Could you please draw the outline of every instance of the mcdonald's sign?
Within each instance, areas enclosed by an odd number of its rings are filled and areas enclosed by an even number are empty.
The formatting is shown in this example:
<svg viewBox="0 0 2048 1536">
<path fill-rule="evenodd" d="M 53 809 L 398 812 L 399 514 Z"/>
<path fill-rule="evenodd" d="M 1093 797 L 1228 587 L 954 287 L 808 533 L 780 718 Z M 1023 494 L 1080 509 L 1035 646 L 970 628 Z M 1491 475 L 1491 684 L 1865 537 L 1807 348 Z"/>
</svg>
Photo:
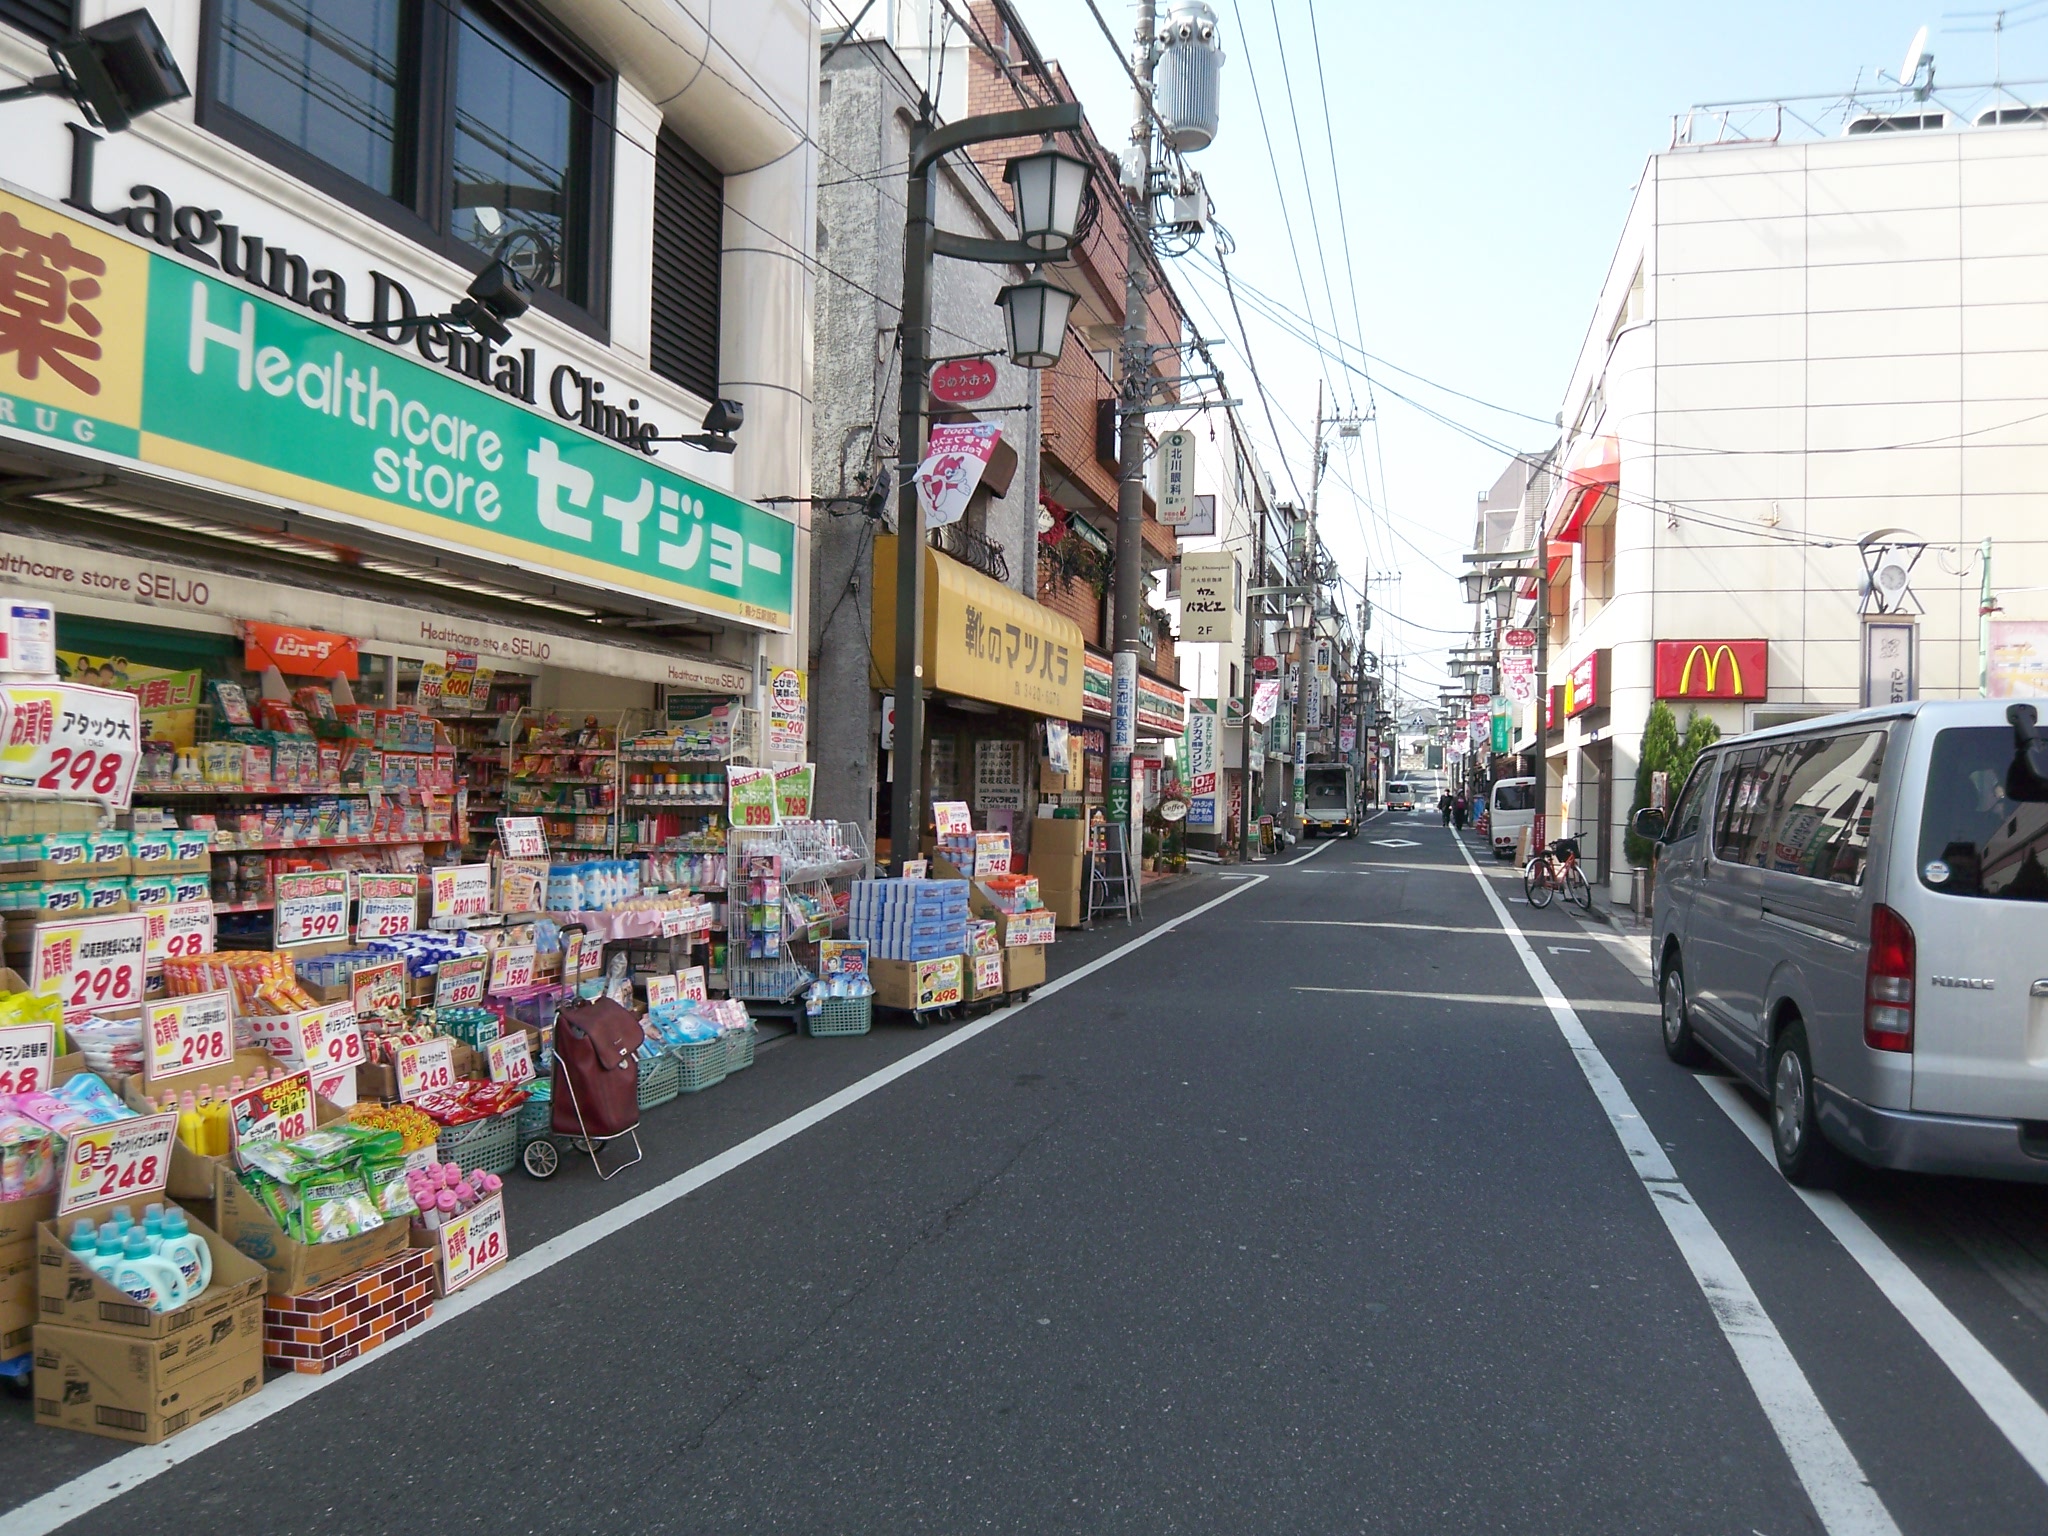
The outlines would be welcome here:
<svg viewBox="0 0 2048 1536">
<path fill-rule="evenodd" d="M 1668 700 L 1762 700 L 1768 696 L 1768 641 L 1763 639 L 1739 640 L 1658 640 L 1655 651 L 1655 697 Z"/>
</svg>

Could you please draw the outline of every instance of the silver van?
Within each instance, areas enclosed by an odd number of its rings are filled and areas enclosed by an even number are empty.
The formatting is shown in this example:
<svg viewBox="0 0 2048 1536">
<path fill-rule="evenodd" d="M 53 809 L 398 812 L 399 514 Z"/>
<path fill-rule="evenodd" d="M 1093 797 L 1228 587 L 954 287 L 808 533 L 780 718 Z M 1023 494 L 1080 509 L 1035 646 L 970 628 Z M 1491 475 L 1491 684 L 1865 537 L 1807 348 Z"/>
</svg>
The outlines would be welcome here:
<svg viewBox="0 0 2048 1536">
<path fill-rule="evenodd" d="M 1778 1164 L 1792 1182 L 1822 1186 L 1841 1171 L 1843 1154 L 1874 1167 L 2048 1182 L 2048 726 L 2036 735 L 2037 704 L 1974 700 L 1919 703 L 1811 720 L 1722 742 L 1703 753 L 1668 811 L 1638 812 L 1635 830 L 1656 842 L 1653 948 L 1665 1050 L 1675 1062 L 1696 1066 L 1709 1051 L 1767 1096 Z"/>
</svg>

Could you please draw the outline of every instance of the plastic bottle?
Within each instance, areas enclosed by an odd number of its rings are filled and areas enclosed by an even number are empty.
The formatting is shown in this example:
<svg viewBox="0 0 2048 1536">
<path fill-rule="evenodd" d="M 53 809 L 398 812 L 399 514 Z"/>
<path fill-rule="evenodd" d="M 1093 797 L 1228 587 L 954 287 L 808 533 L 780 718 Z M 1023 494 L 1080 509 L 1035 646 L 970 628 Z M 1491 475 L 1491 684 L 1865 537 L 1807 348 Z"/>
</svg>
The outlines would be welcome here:
<svg viewBox="0 0 2048 1536">
<path fill-rule="evenodd" d="M 138 1228 L 131 1228 L 124 1241 L 122 1253 L 113 1271 L 112 1284 L 133 1300 L 159 1312 L 174 1309 L 185 1300 L 183 1282 L 176 1265 L 152 1253 L 147 1236 Z"/>
<path fill-rule="evenodd" d="M 203 1154 L 205 1150 L 205 1127 L 197 1107 L 195 1094 L 188 1089 L 183 1095 L 180 1107 L 177 1131 L 178 1140 L 194 1153 Z"/>
<path fill-rule="evenodd" d="M 97 1254 L 97 1233 L 90 1218 L 80 1218 L 67 1241 L 68 1251 L 80 1261 L 90 1266 Z"/>
<path fill-rule="evenodd" d="M 151 1202 L 146 1206 L 141 1227 L 145 1235 L 150 1240 L 153 1252 L 161 1251 L 165 1224 L 164 1208 L 162 1202 Z"/>
<path fill-rule="evenodd" d="M 131 1207 L 124 1204 L 114 1208 L 111 1218 L 124 1241 L 129 1230 L 136 1225 Z"/>
<path fill-rule="evenodd" d="M 226 1099 L 214 1099 L 205 1108 L 202 1114 L 205 1130 L 205 1154 L 216 1157 L 225 1156 L 230 1152 L 230 1121 Z"/>
<path fill-rule="evenodd" d="M 186 1298 L 202 1295 L 210 1285 L 213 1268 L 209 1245 L 200 1237 L 190 1231 L 186 1215 L 180 1208 L 174 1207 L 165 1215 L 160 1256 L 171 1263 L 178 1272 Z"/>
<path fill-rule="evenodd" d="M 98 1230 L 94 1257 L 87 1262 L 104 1279 L 112 1285 L 115 1270 L 122 1256 L 122 1239 L 115 1223 L 110 1220 L 101 1224 Z"/>
</svg>

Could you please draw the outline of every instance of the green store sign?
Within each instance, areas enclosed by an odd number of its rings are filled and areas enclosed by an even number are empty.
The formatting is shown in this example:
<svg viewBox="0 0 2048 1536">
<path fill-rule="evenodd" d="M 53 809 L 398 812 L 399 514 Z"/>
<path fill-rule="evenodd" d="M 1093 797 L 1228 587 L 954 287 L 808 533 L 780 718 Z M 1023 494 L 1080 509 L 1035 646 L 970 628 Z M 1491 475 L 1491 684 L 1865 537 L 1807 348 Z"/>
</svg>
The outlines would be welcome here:
<svg viewBox="0 0 2048 1536">
<path fill-rule="evenodd" d="M 0 429 L 312 509 L 433 547 L 452 549 L 669 604 L 786 629 L 793 618 L 794 524 L 443 370 L 27 200 L 0 193 L 0 259 L 24 271 L 36 314 L 0 295 Z"/>
</svg>

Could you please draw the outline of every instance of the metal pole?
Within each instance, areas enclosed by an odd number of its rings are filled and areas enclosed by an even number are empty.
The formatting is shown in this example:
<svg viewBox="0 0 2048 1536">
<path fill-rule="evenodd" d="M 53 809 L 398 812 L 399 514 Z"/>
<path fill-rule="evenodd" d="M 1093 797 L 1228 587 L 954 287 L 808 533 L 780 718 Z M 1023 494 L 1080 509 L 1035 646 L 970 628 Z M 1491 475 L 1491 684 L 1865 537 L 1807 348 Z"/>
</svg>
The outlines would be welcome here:
<svg viewBox="0 0 2048 1536">
<path fill-rule="evenodd" d="M 1240 860 L 1249 862 L 1250 827 L 1253 819 L 1252 779 L 1252 708 L 1256 687 L 1255 658 L 1263 638 L 1261 617 L 1266 598 L 1246 599 L 1244 646 L 1243 706 L 1241 715 Z M 1248 588 L 1265 586 L 1265 508 L 1261 503 L 1257 510 L 1258 524 L 1255 539 L 1255 567 L 1246 584 Z"/>
<path fill-rule="evenodd" d="M 1997 606 L 1992 595 L 1991 567 L 1993 544 L 1989 537 L 1982 541 L 1979 552 L 1981 565 L 1980 585 L 1979 638 L 1979 697 L 1988 697 L 1988 663 L 1990 651 L 1990 634 L 1991 616 Z"/>
<path fill-rule="evenodd" d="M 901 370 L 898 433 L 898 481 L 895 686 L 896 698 L 895 748 L 897 756 L 891 803 L 891 873 L 901 877 L 904 861 L 918 857 L 923 818 L 922 760 L 924 709 L 922 663 L 923 582 L 926 535 L 923 513 L 916 491 L 916 466 L 922 460 L 932 253 L 930 165 L 913 153 L 908 181 L 901 330 Z M 912 139 L 931 132 L 930 102 Z"/>
<path fill-rule="evenodd" d="M 1548 728 L 1549 694 L 1547 675 L 1549 617 L 1547 555 L 1540 547 L 1534 560 L 1536 593 L 1535 625 L 1537 641 L 1534 668 L 1536 714 L 1535 721 L 1536 789 L 1532 831 L 1532 856 L 1548 846 L 1547 808 L 1548 804 Z"/>
<path fill-rule="evenodd" d="M 1156 0 L 1137 0 L 1137 72 L 1143 84 L 1136 91 L 1131 153 L 1137 181 L 1127 242 L 1127 272 L 1120 383 L 1118 511 L 1115 572 L 1113 686 L 1108 795 L 1110 819 L 1128 823 L 1131 811 L 1131 760 L 1134 748 L 1139 649 L 1138 628 L 1142 610 L 1145 412 L 1150 396 L 1150 361 L 1147 292 L 1151 226 L 1152 84 L 1156 52 Z"/>
</svg>

